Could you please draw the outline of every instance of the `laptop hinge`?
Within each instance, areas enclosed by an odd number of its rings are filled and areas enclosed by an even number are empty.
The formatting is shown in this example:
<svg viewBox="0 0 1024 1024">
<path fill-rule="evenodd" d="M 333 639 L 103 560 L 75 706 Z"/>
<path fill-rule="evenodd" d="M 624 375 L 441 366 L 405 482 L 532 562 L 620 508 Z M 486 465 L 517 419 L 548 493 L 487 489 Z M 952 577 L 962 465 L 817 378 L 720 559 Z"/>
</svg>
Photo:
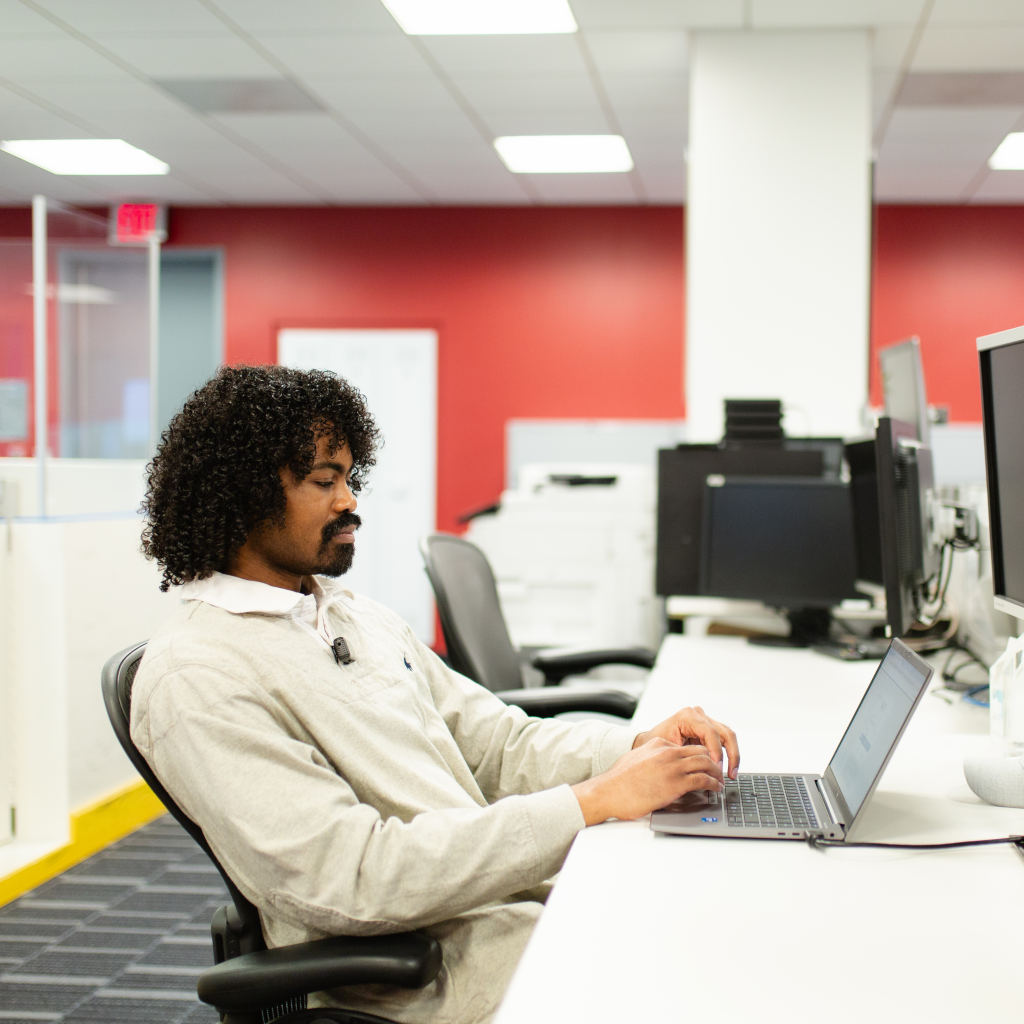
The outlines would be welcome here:
<svg viewBox="0 0 1024 1024">
<path fill-rule="evenodd" d="M 841 821 L 828 788 L 823 778 L 817 778 L 815 782 L 833 824 L 843 826 L 846 824 Z"/>
</svg>

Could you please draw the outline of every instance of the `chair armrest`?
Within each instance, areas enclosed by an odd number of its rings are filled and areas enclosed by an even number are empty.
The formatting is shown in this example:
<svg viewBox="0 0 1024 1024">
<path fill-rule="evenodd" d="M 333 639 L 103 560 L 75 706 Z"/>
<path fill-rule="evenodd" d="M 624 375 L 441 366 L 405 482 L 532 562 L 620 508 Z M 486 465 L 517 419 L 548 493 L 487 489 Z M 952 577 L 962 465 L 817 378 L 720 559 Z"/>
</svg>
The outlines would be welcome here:
<svg viewBox="0 0 1024 1024">
<path fill-rule="evenodd" d="M 602 712 L 626 719 L 632 718 L 636 708 L 637 700 L 620 691 L 597 689 L 592 690 L 572 687 L 568 688 L 545 688 L 499 691 L 494 694 L 507 704 L 520 707 L 530 716 L 545 718 L 572 711 Z"/>
<path fill-rule="evenodd" d="M 656 653 L 646 648 L 637 647 L 624 649 L 607 649 L 566 653 L 539 653 L 533 657 L 531 664 L 545 674 L 545 685 L 556 685 L 569 675 L 583 674 L 595 667 L 608 664 L 628 664 L 650 669 L 655 665 Z"/>
<path fill-rule="evenodd" d="M 200 999 L 223 1012 L 255 1010 L 314 992 L 348 985 L 381 984 L 412 989 L 425 987 L 438 975 L 442 961 L 441 948 L 437 941 L 421 933 L 412 932 L 395 935 L 366 937 L 341 936 L 244 954 L 214 966 L 200 975 L 197 988 Z"/>
</svg>

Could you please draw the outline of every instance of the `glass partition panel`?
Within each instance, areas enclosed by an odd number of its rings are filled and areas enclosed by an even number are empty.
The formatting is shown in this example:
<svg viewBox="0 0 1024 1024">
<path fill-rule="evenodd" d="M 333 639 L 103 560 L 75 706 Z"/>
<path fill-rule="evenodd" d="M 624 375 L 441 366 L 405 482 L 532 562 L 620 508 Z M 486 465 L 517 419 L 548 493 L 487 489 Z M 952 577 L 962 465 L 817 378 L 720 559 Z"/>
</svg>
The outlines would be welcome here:
<svg viewBox="0 0 1024 1024">
<path fill-rule="evenodd" d="M 50 374 L 56 378 L 59 429 L 56 454 L 65 458 L 137 459 L 148 456 L 150 423 L 148 254 L 145 248 L 109 245 L 106 218 L 55 204 L 48 208 L 49 295 L 52 300 L 55 343 L 49 348 L 57 357 Z"/>
<path fill-rule="evenodd" d="M 20 239 L 0 239 L 0 456 L 27 456 L 33 453 L 34 445 L 32 409 L 33 365 L 32 250 L 30 238 Z"/>
</svg>

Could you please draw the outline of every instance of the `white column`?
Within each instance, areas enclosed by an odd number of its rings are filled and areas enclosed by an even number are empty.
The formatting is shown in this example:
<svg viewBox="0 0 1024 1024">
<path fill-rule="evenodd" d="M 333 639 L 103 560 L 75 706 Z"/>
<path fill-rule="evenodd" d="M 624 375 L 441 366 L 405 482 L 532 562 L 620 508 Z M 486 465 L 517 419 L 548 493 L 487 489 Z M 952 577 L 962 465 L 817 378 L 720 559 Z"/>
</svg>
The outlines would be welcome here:
<svg viewBox="0 0 1024 1024">
<path fill-rule="evenodd" d="M 688 438 L 713 441 L 722 436 L 724 398 L 782 398 L 786 408 L 788 434 L 851 435 L 859 432 L 867 399 L 870 236 L 870 60 L 866 32 L 765 32 L 698 32 L 692 36 L 688 168 L 686 378 Z"/>
</svg>

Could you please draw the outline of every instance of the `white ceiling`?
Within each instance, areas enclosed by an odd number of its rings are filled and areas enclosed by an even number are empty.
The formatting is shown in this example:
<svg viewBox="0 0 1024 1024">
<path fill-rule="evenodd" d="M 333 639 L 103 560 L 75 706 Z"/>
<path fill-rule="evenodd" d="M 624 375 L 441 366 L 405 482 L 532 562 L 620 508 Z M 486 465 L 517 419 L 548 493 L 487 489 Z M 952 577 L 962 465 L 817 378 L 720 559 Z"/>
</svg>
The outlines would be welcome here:
<svg viewBox="0 0 1024 1024">
<path fill-rule="evenodd" d="M 1024 95 L 1015 93 L 1017 79 L 915 79 L 917 73 L 970 74 L 1024 71 L 1024 0 L 569 0 L 581 30 L 573 36 L 408 37 L 378 0 L 0 0 L 0 138 L 118 137 L 171 164 L 167 178 L 60 178 L 0 152 L 0 204 L 21 204 L 37 191 L 68 202 L 95 204 L 137 196 L 178 204 L 387 204 L 676 203 L 684 200 L 687 126 L 687 40 L 690 29 L 865 27 L 873 29 L 876 198 L 888 202 L 1024 202 L 1024 171 L 988 172 L 985 162 L 1008 131 L 1024 129 Z M 512 176 L 490 146 L 494 136 L 514 134 L 592 134 L 623 133 L 637 165 L 631 174 Z M 170 92 L 181 79 L 287 80 L 303 91 L 319 111 L 202 113 Z M 972 106 L 971 94 L 998 98 L 998 105 Z"/>
</svg>

